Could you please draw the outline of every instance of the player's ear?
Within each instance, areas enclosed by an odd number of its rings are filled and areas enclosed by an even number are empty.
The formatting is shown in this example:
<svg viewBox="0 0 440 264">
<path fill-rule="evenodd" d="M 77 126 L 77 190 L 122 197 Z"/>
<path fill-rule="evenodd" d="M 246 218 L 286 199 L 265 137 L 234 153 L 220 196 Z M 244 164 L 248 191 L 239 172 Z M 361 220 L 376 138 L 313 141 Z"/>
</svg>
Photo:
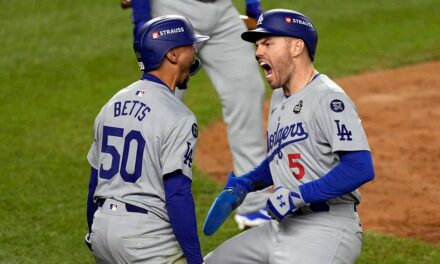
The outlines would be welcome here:
<svg viewBox="0 0 440 264">
<path fill-rule="evenodd" d="M 305 44 L 303 40 L 295 38 L 292 38 L 290 44 L 290 52 L 292 57 L 298 57 L 302 52 L 304 50 Z"/>
<path fill-rule="evenodd" d="M 178 55 L 176 49 L 170 49 L 166 54 L 165 56 L 168 60 L 169 61 L 173 64 L 177 64 L 178 60 Z"/>
</svg>

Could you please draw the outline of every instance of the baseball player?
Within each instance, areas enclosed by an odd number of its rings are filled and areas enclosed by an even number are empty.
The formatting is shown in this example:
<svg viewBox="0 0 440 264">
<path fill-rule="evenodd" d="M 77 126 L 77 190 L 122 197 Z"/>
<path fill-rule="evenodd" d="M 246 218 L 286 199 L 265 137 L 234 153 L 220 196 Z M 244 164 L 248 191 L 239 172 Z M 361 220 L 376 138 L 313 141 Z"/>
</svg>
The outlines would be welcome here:
<svg viewBox="0 0 440 264">
<path fill-rule="evenodd" d="M 312 63 L 314 59 L 318 36 L 315 27 L 309 18 L 295 11 L 280 9 L 264 12 L 258 21 L 256 30 L 247 31 L 241 35 L 242 39 L 256 44 L 256 57 L 265 74 L 266 80 L 274 90 L 272 95 L 267 135 L 267 155 L 264 161 L 253 170 L 238 178 L 231 173 L 224 189 L 211 208 L 205 221 L 204 230 L 205 234 L 210 235 L 216 231 L 234 208 L 241 203 L 246 194 L 273 184 L 275 189 L 267 201 L 268 211 L 273 220 L 238 235 L 225 242 L 212 252 L 205 259 L 205 263 L 353 263 L 360 254 L 362 243 L 362 231 L 356 207 L 360 202 L 361 198 L 357 188 L 374 178 L 374 171 L 368 143 L 354 104 L 340 87 L 327 76 L 316 71 Z"/>
<path fill-rule="evenodd" d="M 198 238 L 194 202 L 191 190 L 192 176 L 192 162 L 198 134 L 196 119 L 193 114 L 174 94 L 175 86 L 185 86 L 193 74 L 199 69 L 200 63 L 196 58 L 194 44 L 205 41 L 209 37 L 195 34 L 189 21 L 184 17 L 175 15 L 155 18 L 137 29 L 134 42 L 134 50 L 143 73 L 142 78 L 119 92 L 110 99 L 101 110 L 95 121 L 95 138 L 88 154 L 88 159 L 92 168 L 88 201 L 88 214 L 89 234 L 85 237 L 98 263 L 202 263 L 203 261 Z"/>
<path fill-rule="evenodd" d="M 262 120 L 262 112 L 265 92 L 264 83 L 258 70 L 258 65 L 253 58 L 254 47 L 240 40 L 240 34 L 246 30 L 244 24 L 239 17 L 239 13 L 230 0 L 163 0 L 159 1 L 141 0 L 131 0 L 133 12 L 132 17 L 135 29 L 152 17 L 170 14 L 179 14 L 188 18 L 193 24 L 196 32 L 210 36 L 210 40 L 199 47 L 199 56 L 203 64 L 204 69 L 208 75 L 220 97 L 223 109 L 223 116 L 228 128 L 228 140 L 233 159 L 234 170 L 237 175 L 241 175 L 253 168 L 263 160 L 265 151 L 264 144 L 264 136 Z M 270 219 L 264 209 L 269 192 L 265 190 L 258 193 L 251 193 L 237 211 L 235 219 L 240 229 L 257 225 Z M 258 18 L 262 11 L 259 0 L 246 0 L 246 13 L 248 17 Z M 177 88 L 176 94 L 183 91 Z"/>
</svg>

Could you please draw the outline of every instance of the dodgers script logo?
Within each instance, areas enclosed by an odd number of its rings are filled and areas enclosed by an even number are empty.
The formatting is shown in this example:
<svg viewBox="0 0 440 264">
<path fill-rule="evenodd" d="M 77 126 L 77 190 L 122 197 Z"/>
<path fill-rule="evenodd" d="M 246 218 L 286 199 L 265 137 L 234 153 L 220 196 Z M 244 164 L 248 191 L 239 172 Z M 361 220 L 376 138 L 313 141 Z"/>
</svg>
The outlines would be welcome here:
<svg viewBox="0 0 440 264">
<path fill-rule="evenodd" d="M 282 154 L 281 149 L 290 144 L 297 142 L 302 141 L 308 138 L 308 134 L 305 130 L 302 122 L 298 122 L 284 127 L 280 127 L 280 123 L 278 123 L 276 130 L 270 135 L 268 131 L 267 140 L 267 153 L 270 153 L 274 148 L 274 150 L 269 157 L 269 161 L 271 161 L 277 153 L 280 159 L 282 158 Z"/>
</svg>

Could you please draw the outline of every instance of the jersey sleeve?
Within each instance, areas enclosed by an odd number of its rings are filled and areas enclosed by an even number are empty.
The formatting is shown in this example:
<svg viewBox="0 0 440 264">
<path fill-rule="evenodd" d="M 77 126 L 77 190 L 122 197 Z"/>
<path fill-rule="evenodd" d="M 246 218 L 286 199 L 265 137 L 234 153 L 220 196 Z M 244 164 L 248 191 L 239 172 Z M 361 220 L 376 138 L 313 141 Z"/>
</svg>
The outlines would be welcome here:
<svg viewBox="0 0 440 264">
<path fill-rule="evenodd" d="M 316 125 L 320 128 L 321 132 L 320 136 L 331 146 L 332 152 L 343 151 L 347 151 L 370 150 L 365 132 L 362 126 L 361 122 L 354 104 L 344 92 L 331 92 L 321 98 L 316 109 L 315 116 Z"/>
<path fill-rule="evenodd" d="M 194 116 L 188 116 L 183 118 L 172 127 L 170 132 L 167 136 L 162 147 L 161 154 L 162 176 L 177 170 L 181 170 L 183 174 L 192 179 L 192 164 L 196 146 L 198 133 L 197 123 Z"/>
<path fill-rule="evenodd" d="M 87 155 L 87 159 L 88 159 L 90 165 L 95 169 L 99 170 L 99 142 L 98 134 L 99 136 L 99 129 L 98 120 L 99 116 L 98 116 L 95 121 L 94 128 L 94 139 Z"/>
</svg>

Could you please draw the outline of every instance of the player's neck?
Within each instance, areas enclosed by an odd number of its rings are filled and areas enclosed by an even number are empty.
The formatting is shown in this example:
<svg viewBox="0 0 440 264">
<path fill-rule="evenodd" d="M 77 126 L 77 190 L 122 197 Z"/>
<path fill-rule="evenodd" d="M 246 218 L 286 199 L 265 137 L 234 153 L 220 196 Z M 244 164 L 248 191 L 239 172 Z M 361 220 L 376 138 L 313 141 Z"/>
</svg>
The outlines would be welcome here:
<svg viewBox="0 0 440 264">
<path fill-rule="evenodd" d="M 316 72 L 312 64 L 307 64 L 309 65 L 302 65 L 296 66 L 294 71 L 292 74 L 291 79 L 287 87 L 283 89 L 287 97 L 287 95 L 291 95 L 297 92 L 303 88 L 308 84 L 310 83 L 316 73 Z"/>
<path fill-rule="evenodd" d="M 170 90 L 174 92 L 176 87 L 177 77 L 177 75 L 169 74 L 170 73 L 162 70 L 154 70 L 149 72 L 150 74 L 154 75 L 167 85 Z"/>
</svg>

